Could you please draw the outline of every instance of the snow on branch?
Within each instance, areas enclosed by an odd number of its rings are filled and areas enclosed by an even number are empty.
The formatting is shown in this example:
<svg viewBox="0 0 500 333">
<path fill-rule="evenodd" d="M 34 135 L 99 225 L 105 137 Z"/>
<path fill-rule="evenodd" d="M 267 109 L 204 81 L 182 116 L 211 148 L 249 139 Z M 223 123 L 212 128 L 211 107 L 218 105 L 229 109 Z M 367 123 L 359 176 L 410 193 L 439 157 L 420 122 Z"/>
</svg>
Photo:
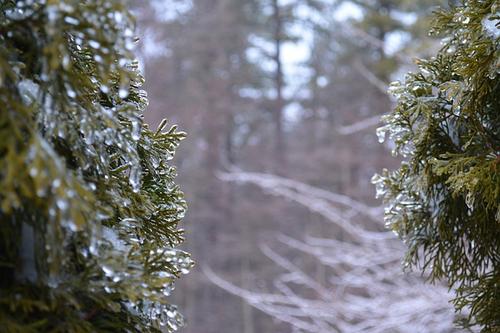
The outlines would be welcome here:
<svg viewBox="0 0 500 333">
<path fill-rule="evenodd" d="M 338 133 L 342 135 L 350 135 L 362 131 L 380 124 L 381 120 L 381 115 L 377 115 L 377 116 L 370 117 L 359 121 L 350 125 L 342 126 L 337 129 Z"/>
<path fill-rule="evenodd" d="M 344 195 L 332 192 L 297 181 L 290 179 L 263 173 L 258 173 L 236 171 L 232 172 L 219 173 L 219 178 L 226 181 L 241 183 L 247 183 L 256 185 L 271 194 L 282 197 L 295 202 L 314 212 L 319 214 L 326 218 L 326 220 L 335 224 L 340 227 L 354 239 L 359 241 L 363 239 L 367 240 L 376 241 L 393 237 L 392 233 L 385 231 L 382 232 L 365 229 L 358 225 L 350 222 L 351 219 L 358 215 L 367 217 L 377 224 L 382 220 L 382 211 L 380 207 L 372 207 Z M 380 229 L 380 224 L 374 227 Z"/>
<path fill-rule="evenodd" d="M 280 233 L 275 244 L 261 244 L 260 249 L 282 272 L 271 281 L 276 291 L 270 292 L 254 291 L 241 288 L 219 276 L 206 266 L 203 270 L 211 282 L 230 293 L 244 299 L 248 304 L 277 319 L 291 325 L 295 332 L 340 332 L 381 333 L 385 332 L 408 333 L 427 332 L 431 326 L 434 333 L 446 333 L 455 332 L 453 323 L 456 317 L 449 302 L 450 296 L 446 287 L 439 284 L 428 284 L 418 275 L 410 273 L 404 274 L 400 263 L 404 252 L 404 245 L 396 236 L 380 229 L 381 213 L 379 207 L 372 207 L 348 197 L 293 180 L 269 174 L 234 171 L 219 174 L 224 181 L 253 184 L 272 194 L 290 200 L 323 216 L 326 220 L 343 228 L 349 235 L 343 239 L 327 239 L 309 235 L 301 241 Z M 318 270 L 314 268 L 322 267 L 323 279 L 318 279 Z M 355 223 L 361 216 L 364 223 Z M 295 260 L 303 257 L 307 260 Z"/>
</svg>

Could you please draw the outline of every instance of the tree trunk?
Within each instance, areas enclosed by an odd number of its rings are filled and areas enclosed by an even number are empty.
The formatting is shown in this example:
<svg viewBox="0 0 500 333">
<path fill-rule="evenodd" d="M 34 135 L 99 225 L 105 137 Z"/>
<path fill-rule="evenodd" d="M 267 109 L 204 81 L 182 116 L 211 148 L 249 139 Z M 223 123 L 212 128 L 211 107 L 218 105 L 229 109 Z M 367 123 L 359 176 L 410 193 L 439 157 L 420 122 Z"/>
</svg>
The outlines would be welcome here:
<svg viewBox="0 0 500 333">
<path fill-rule="evenodd" d="M 275 140 L 274 151 L 276 159 L 274 165 L 275 172 L 279 174 L 283 173 L 286 167 L 286 149 L 283 130 L 283 110 L 284 106 L 283 91 L 283 71 L 281 57 L 281 53 L 283 33 L 283 24 L 278 0 L 273 0 L 274 33 L 274 37 L 275 51 L 273 59 L 276 67 L 274 78 L 274 82 L 276 94 L 276 97 L 274 105 L 273 115 L 275 126 Z"/>
</svg>

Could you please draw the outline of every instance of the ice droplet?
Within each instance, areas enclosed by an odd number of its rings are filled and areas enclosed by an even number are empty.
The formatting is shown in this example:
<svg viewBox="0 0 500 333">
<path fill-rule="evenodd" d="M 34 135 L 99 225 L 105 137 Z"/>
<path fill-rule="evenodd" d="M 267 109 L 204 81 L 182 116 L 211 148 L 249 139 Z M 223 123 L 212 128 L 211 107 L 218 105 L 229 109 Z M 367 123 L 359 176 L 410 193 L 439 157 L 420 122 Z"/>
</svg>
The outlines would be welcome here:
<svg viewBox="0 0 500 333">
<path fill-rule="evenodd" d="M 133 36 L 133 32 L 130 28 L 126 28 L 124 32 L 124 36 L 127 37 L 131 37 Z"/>
<path fill-rule="evenodd" d="M 141 133 L 141 122 L 138 120 L 132 120 L 132 133 L 131 135 L 133 140 L 137 141 L 140 139 Z"/>
<path fill-rule="evenodd" d="M 52 187 L 55 188 L 59 188 L 59 187 L 61 184 L 61 180 L 59 179 L 55 179 L 52 183 Z"/>
<path fill-rule="evenodd" d="M 52 22 L 56 20 L 57 19 L 59 15 L 59 11 L 57 7 L 58 6 L 52 5 L 48 6 L 46 7 L 48 8 L 46 8 L 48 20 Z"/>
<path fill-rule="evenodd" d="M 121 23 L 123 19 L 123 15 L 119 12 L 115 12 L 114 17 L 115 15 L 115 20 L 117 23 Z"/>
<path fill-rule="evenodd" d="M 66 210 L 68 208 L 68 204 L 67 200 L 63 199 L 58 199 L 56 202 L 57 207 L 61 210 Z"/>
<path fill-rule="evenodd" d="M 389 94 L 397 98 L 401 95 L 401 82 L 397 81 L 393 81 L 395 82 L 391 82 L 387 91 Z"/>
<path fill-rule="evenodd" d="M 377 174 L 375 174 L 371 179 L 371 183 L 375 185 L 376 189 L 376 198 L 380 198 L 384 196 L 385 195 L 387 191 L 384 185 L 384 179 L 381 175 Z"/>
<path fill-rule="evenodd" d="M 140 180 L 141 172 L 140 167 L 136 166 L 133 166 L 130 171 L 129 180 L 130 185 L 132 186 L 133 192 L 137 193 L 140 189 Z"/>
<path fill-rule="evenodd" d="M 128 87 L 120 87 L 119 92 L 119 97 L 123 99 L 127 97 L 128 97 L 129 93 L 129 91 Z"/>
<path fill-rule="evenodd" d="M 102 270 L 108 278 L 109 277 L 110 277 L 114 275 L 114 272 L 110 267 L 106 266 L 102 266 Z"/>
<path fill-rule="evenodd" d="M 128 39 L 125 44 L 125 48 L 130 51 L 134 49 L 135 48 L 135 44 L 132 40 Z"/>
<path fill-rule="evenodd" d="M 100 90 L 104 93 L 106 94 L 109 93 L 109 88 L 108 86 L 103 84 L 103 85 L 100 86 Z"/>
<path fill-rule="evenodd" d="M 64 57 L 63 55 L 62 62 L 61 61 L 63 68 L 68 69 L 70 67 L 71 61 L 70 57 L 67 55 L 65 55 Z"/>
<path fill-rule="evenodd" d="M 59 282 L 57 278 L 53 276 L 50 276 L 48 280 L 48 286 L 51 288 L 57 288 L 59 284 Z"/>
<path fill-rule="evenodd" d="M 388 130 L 388 126 L 383 126 L 379 128 L 377 128 L 376 132 L 377 138 L 378 136 L 378 141 L 379 143 L 383 143 L 384 142 L 386 138 L 386 134 L 389 129 Z"/>
<path fill-rule="evenodd" d="M 166 319 L 164 315 L 162 316 L 160 316 L 159 325 L 162 327 L 166 326 L 168 323 L 167 317 Z"/>
<path fill-rule="evenodd" d="M 69 220 L 65 220 L 64 223 L 69 229 L 70 231 L 74 232 L 78 231 L 78 227 L 75 222 L 71 219 L 67 219 Z"/>
<path fill-rule="evenodd" d="M 128 60 L 124 58 L 120 58 L 118 62 L 119 65 L 123 67 L 127 65 L 128 61 Z"/>
<path fill-rule="evenodd" d="M 91 242 L 88 249 L 89 249 L 90 254 L 95 255 L 99 254 L 98 253 L 98 247 L 97 240 L 94 238 L 92 238 Z"/>
<path fill-rule="evenodd" d="M 9 18 L 15 20 L 20 20 L 24 18 L 24 12 L 23 10 L 19 8 L 14 8 L 16 9 L 9 9 L 5 11 L 5 15 Z"/>
<path fill-rule="evenodd" d="M 38 175 L 39 171 L 36 167 L 31 167 L 29 171 L 30 176 L 32 177 L 36 177 Z"/>
<path fill-rule="evenodd" d="M 77 97 L 76 96 L 76 92 L 72 89 L 67 89 L 67 93 L 68 97 L 73 98 Z"/>
<path fill-rule="evenodd" d="M 155 169 L 156 169 L 160 166 L 161 160 L 158 158 L 154 156 L 152 156 L 151 159 L 152 164 Z"/>
<path fill-rule="evenodd" d="M 100 43 L 94 40 L 90 40 L 89 43 L 89 44 L 92 48 L 97 49 L 100 47 Z"/>
<path fill-rule="evenodd" d="M 68 16 L 67 15 L 64 19 L 65 22 L 71 25 L 78 25 L 79 23 L 79 22 L 76 18 Z"/>
<path fill-rule="evenodd" d="M 472 193 L 473 192 L 468 192 L 465 199 L 465 202 L 468 207 L 471 211 L 474 210 L 475 197 L 474 196 Z"/>
</svg>

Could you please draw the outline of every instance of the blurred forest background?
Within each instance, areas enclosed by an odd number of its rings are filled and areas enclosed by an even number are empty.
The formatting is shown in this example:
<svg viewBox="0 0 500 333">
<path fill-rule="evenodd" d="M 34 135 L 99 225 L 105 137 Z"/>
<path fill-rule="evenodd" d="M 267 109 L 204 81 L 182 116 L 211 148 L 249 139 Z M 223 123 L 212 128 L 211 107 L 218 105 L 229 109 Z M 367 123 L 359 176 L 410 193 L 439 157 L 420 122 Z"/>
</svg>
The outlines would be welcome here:
<svg viewBox="0 0 500 333">
<path fill-rule="evenodd" d="M 187 195 L 189 210 L 184 226 L 187 231 L 185 246 L 199 263 L 193 273 L 178 284 L 175 299 L 188 321 L 185 333 L 330 332 L 423 332 L 433 327 L 432 332 L 453 332 L 454 314 L 445 288 L 438 285 L 424 286 L 418 274 L 403 275 L 400 263 L 405 248 L 394 235 L 385 231 L 381 209 L 369 179 L 384 167 L 393 168 L 400 162 L 391 155 L 391 143 L 380 144 L 376 134 L 381 115 L 390 111 L 393 102 L 386 92 L 391 81 L 399 79 L 415 66 L 415 59 L 427 57 L 441 47 L 439 41 L 428 37 L 431 10 L 438 5 L 450 5 L 445 0 L 136 0 L 134 6 L 141 40 L 138 49 L 145 75 L 150 104 L 145 120 L 154 127 L 165 117 L 188 133 L 174 161 L 179 171 L 179 182 Z"/>
</svg>

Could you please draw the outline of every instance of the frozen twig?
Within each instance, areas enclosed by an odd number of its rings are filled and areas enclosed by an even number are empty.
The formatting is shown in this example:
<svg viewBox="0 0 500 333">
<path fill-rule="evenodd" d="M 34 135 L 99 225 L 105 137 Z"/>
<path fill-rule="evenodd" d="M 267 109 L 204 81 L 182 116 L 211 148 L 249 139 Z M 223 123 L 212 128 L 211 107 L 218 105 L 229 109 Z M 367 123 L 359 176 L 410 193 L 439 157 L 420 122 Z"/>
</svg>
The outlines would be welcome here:
<svg viewBox="0 0 500 333">
<path fill-rule="evenodd" d="M 326 220 L 342 227 L 350 236 L 341 240 L 306 236 L 303 241 L 281 234 L 277 235 L 277 243 L 272 247 L 285 247 L 288 254 L 294 251 L 294 258 L 300 257 L 307 258 L 307 268 L 313 263 L 323 266 L 330 277 L 320 283 L 311 272 L 267 244 L 261 245 L 261 251 L 275 264 L 284 270 L 271 281 L 276 289 L 272 294 L 243 289 L 220 277 L 207 267 L 203 268 L 206 276 L 216 285 L 230 293 L 242 298 L 252 306 L 275 318 L 291 325 L 295 332 L 340 332 L 381 333 L 385 332 L 412 333 L 426 332 L 431 326 L 434 333 L 446 333 L 455 332 L 453 323 L 455 315 L 449 302 L 450 296 L 446 288 L 439 284 L 426 284 L 420 276 L 413 274 L 403 274 L 400 261 L 404 253 L 404 245 L 394 234 L 380 230 L 378 221 L 381 217 L 378 207 L 370 207 L 349 197 L 324 190 L 293 180 L 268 174 L 244 172 L 233 168 L 231 172 L 220 173 L 219 177 L 226 181 L 253 184 L 272 194 L 286 198 L 322 215 Z M 352 217 L 364 217 L 365 224 L 354 223 Z M 346 211 L 355 211 L 357 215 L 347 214 Z"/>
<path fill-rule="evenodd" d="M 349 125 L 341 126 L 337 129 L 338 133 L 342 135 L 351 135 L 376 126 L 381 123 L 381 115 L 377 115 L 377 116 L 370 117 L 359 121 Z"/>
</svg>

